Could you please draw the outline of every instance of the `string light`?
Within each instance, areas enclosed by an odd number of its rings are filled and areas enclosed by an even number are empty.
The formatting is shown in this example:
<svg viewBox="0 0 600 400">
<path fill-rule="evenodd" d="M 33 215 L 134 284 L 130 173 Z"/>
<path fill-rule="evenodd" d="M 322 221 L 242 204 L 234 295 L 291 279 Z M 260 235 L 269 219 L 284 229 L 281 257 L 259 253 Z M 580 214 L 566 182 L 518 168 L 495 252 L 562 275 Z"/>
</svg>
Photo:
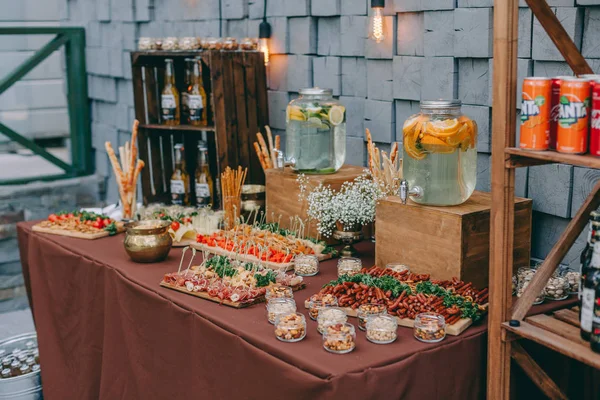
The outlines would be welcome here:
<svg viewBox="0 0 600 400">
<path fill-rule="evenodd" d="M 373 40 L 377 43 L 382 43 L 385 39 L 384 30 L 384 19 L 383 10 L 385 6 L 385 0 L 371 0 L 372 14 L 371 12 L 369 27 L 369 38 Z"/>
<path fill-rule="evenodd" d="M 266 14 L 267 1 L 265 0 L 264 3 L 264 13 L 263 20 L 259 26 L 259 50 L 263 52 L 265 65 L 269 65 L 269 55 L 270 57 L 269 48 L 269 40 L 271 36 L 271 25 L 267 21 L 266 17 L 267 13 Z"/>
</svg>

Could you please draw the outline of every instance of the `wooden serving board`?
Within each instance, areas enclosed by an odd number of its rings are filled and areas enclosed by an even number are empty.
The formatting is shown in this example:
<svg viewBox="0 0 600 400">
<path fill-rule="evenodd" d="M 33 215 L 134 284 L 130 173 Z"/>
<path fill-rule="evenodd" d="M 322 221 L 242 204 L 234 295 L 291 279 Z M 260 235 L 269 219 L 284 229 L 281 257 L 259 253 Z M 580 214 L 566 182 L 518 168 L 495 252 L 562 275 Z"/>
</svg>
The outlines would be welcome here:
<svg viewBox="0 0 600 400">
<path fill-rule="evenodd" d="M 469 318 L 463 318 L 451 325 L 447 325 L 445 330 L 448 335 L 457 336 L 464 332 L 468 327 L 472 325 L 473 321 Z M 414 320 L 407 318 L 400 318 L 395 316 L 399 326 L 410 328 L 414 328 Z M 341 307 L 346 313 L 350 317 L 357 317 L 357 311 L 349 307 Z M 309 309 L 308 304 L 308 299 L 305 302 L 305 308 Z"/>
<path fill-rule="evenodd" d="M 55 229 L 44 227 L 35 224 L 32 228 L 33 231 L 57 235 L 89 240 L 93 240 L 109 236 L 109 232 L 105 231 L 94 233 L 85 233 L 77 231 L 64 230 L 60 229 Z M 121 233 L 125 230 L 122 225 L 117 226 L 117 233 Z"/>
<path fill-rule="evenodd" d="M 172 247 L 183 247 L 190 246 L 195 243 L 197 242 L 193 241 L 195 240 L 189 239 L 187 240 L 186 240 L 178 242 L 173 241 Z"/>
<path fill-rule="evenodd" d="M 253 301 L 244 303 L 237 302 L 233 302 L 228 300 L 221 300 L 220 298 L 208 295 L 208 292 L 190 292 L 183 288 L 177 287 L 161 281 L 160 286 L 174 290 L 179 292 L 197 297 L 208 300 L 235 308 L 239 308 L 237 309 L 248 307 L 252 305 L 260 303 L 265 301 L 265 296 L 261 296 L 254 299 Z M 292 291 L 297 291 L 305 288 L 306 286 L 303 282 L 302 284 L 292 287 Z"/>
<path fill-rule="evenodd" d="M 209 246 L 201 243 L 195 243 L 190 246 L 198 250 L 218 255 L 225 256 L 243 261 L 255 263 L 277 271 L 283 270 L 288 271 L 293 270 L 294 266 L 293 262 L 287 263 L 277 263 L 261 260 L 254 256 L 234 253 L 218 247 Z M 317 256 L 320 261 L 326 260 L 332 258 L 332 254 L 321 254 Z"/>
</svg>

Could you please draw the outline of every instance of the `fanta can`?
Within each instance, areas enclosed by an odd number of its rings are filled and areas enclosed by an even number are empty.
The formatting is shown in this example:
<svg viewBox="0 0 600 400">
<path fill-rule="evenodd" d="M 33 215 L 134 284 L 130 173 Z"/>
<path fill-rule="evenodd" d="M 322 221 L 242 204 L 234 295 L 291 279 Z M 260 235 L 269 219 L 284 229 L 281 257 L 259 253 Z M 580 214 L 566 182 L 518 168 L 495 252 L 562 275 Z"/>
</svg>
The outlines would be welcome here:
<svg viewBox="0 0 600 400">
<path fill-rule="evenodd" d="M 592 109 L 591 113 L 590 136 L 590 153 L 595 156 L 600 156 L 600 80 L 594 81 L 594 86 L 592 90 Z"/>
<path fill-rule="evenodd" d="M 559 111 L 560 105 L 559 101 L 560 99 L 560 85 L 562 79 L 568 79 L 574 76 L 558 76 L 553 78 L 552 79 L 552 88 L 550 120 L 550 128 L 549 149 L 556 149 L 556 145 L 558 124 Z"/>
<path fill-rule="evenodd" d="M 581 154 L 585 153 L 588 148 L 588 126 L 591 103 L 591 97 L 590 80 L 583 78 L 565 78 L 561 80 L 559 104 L 559 115 L 557 133 L 557 151 L 562 153 Z"/>
<path fill-rule="evenodd" d="M 523 149 L 534 150 L 547 150 L 549 145 L 551 98 L 551 87 L 552 83 L 550 78 L 538 77 L 529 77 L 524 79 L 522 94 L 522 101 L 520 119 L 520 138 L 519 147 Z"/>
</svg>

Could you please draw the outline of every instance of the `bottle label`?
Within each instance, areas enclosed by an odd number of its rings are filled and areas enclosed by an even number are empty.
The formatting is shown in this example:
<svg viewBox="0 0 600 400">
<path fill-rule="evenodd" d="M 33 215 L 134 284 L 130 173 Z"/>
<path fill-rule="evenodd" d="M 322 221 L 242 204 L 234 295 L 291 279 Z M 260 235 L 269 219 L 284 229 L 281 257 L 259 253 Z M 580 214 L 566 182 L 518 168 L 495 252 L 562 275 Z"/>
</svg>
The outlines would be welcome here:
<svg viewBox="0 0 600 400">
<path fill-rule="evenodd" d="M 196 183 L 195 187 L 196 199 L 198 205 L 207 205 L 210 201 L 210 189 L 208 184 L 204 183 Z"/>
<path fill-rule="evenodd" d="M 195 121 L 201 120 L 204 106 L 202 97 L 199 95 L 188 95 L 188 100 L 189 116 L 190 120 Z"/>
<path fill-rule="evenodd" d="M 582 292 L 582 298 L 581 319 L 580 323 L 581 325 L 581 329 L 586 332 L 591 332 L 592 328 L 593 321 L 593 317 L 594 299 L 595 293 L 594 289 L 588 288 L 584 288 Z"/>
<path fill-rule="evenodd" d="M 161 97 L 161 107 L 162 117 L 164 121 L 170 120 L 174 120 L 176 112 L 176 103 L 174 95 L 170 94 L 162 94 Z"/>
<path fill-rule="evenodd" d="M 184 201 L 185 193 L 185 185 L 183 180 L 171 180 L 171 186 L 172 204 L 179 205 L 183 205 Z"/>
</svg>

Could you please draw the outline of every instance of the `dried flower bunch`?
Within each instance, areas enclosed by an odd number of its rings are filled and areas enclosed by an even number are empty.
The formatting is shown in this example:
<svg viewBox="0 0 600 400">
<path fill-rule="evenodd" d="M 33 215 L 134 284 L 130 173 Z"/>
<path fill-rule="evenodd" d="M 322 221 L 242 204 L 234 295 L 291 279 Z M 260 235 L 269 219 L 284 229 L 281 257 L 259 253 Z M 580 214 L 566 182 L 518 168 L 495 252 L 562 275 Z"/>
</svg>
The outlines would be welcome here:
<svg viewBox="0 0 600 400">
<path fill-rule="evenodd" d="M 347 227 L 353 227 L 357 225 L 363 225 L 373 222 L 375 218 L 375 208 L 378 200 L 386 196 L 379 186 L 370 176 L 367 170 L 353 181 L 344 182 L 339 191 L 335 191 L 328 185 L 319 184 L 316 188 L 309 188 L 309 179 L 302 173 L 297 179 L 300 189 L 299 201 L 307 200 L 308 206 L 307 215 L 317 221 L 317 229 L 320 234 L 327 237 L 331 236 L 336 227 L 337 221 Z"/>
<path fill-rule="evenodd" d="M 402 159 L 398 159 L 398 142 L 393 144 L 389 155 L 384 151 L 380 151 L 373 142 L 369 129 L 366 129 L 367 147 L 369 157 L 368 164 L 370 173 L 373 179 L 380 187 L 383 192 L 387 195 L 397 195 L 402 177 Z"/>
</svg>

